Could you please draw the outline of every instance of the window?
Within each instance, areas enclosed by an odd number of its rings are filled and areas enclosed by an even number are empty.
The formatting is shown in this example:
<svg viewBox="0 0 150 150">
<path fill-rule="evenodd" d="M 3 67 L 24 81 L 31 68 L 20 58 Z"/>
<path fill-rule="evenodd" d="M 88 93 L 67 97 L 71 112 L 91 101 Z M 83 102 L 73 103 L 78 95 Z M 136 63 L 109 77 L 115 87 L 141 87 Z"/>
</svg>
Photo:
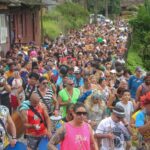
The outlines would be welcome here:
<svg viewBox="0 0 150 150">
<path fill-rule="evenodd" d="M 7 33 L 6 19 L 6 18 L 5 14 L 0 14 L 0 42 L 1 44 L 6 43 Z"/>
<path fill-rule="evenodd" d="M 5 15 L 4 14 L 0 14 L 0 28 L 3 27 L 7 26 L 6 25 Z"/>
</svg>

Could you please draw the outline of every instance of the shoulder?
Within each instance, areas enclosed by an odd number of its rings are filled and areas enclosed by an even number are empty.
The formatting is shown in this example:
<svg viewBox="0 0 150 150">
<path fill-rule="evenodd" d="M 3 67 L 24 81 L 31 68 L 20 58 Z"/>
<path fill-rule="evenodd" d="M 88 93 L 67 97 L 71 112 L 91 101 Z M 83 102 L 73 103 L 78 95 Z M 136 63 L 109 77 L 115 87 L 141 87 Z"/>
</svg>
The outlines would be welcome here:
<svg viewBox="0 0 150 150">
<path fill-rule="evenodd" d="M 132 106 L 131 105 L 133 106 L 133 102 L 132 101 L 128 101 L 128 105 Z"/>
<path fill-rule="evenodd" d="M 109 116 L 108 118 L 106 118 L 101 121 L 100 122 L 96 130 L 96 133 L 103 133 L 106 129 L 107 131 L 108 125 L 110 125 L 111 121 Z"/>
<path fill-rule="evenodd" d="M 108 124 L 108 122 L 112 121 L 110 119 L 110 117 L 108 117 L 104 119 L 99 123 L 99 125 L 103 125 Z"/>
<path fill-rule="evenodd" d="M 94 133 L 93 132 L 93 130 L 90 124 L 86 123 L 85 123 L 89 130 L 90 134 Z"/>
<path fill-rule="evenodd" d="M 119 106 L 123 106 L 121 101 L 120 101 L 116 103 L 116 106 L 121 105 Z"/>
<path fill-rule="evenodd" d="M 46 106 L 45 105 L 45 104 L 40 102 L 39 105 L 39 107 L 43 109 L 43 110 L 47 110 Z"/>
<path fill-rule="evenodd" d="M 65 92 L 65 89 L 63 89 L 59 91 L 59 95 Z"/>
<path fill-rule="evenodd" d="M 141 111 L 137 113 L 136 117 L 139 118 L 140 117 L 145 118 L 146 115 L 145 114 L 143 111 Z"/>
<path fill-rule="evenodd" d="M 80 89 L 76 88 L 74 88 L 74 91 L 78 93 L 80 93 Z"/>
<path fill-rule="evenodd" d="M 59 91 L 58 95 L 61 97 L 65 97 L 67 95 L 68 96 L 65 88 L 63 89 L 60 91 Z"/>
<path fill-rule="evenodd" d="M 136 75 L 131 75 L 129 79 L 130 80 L 137 78 L 134 76 Z"/>
</svg>

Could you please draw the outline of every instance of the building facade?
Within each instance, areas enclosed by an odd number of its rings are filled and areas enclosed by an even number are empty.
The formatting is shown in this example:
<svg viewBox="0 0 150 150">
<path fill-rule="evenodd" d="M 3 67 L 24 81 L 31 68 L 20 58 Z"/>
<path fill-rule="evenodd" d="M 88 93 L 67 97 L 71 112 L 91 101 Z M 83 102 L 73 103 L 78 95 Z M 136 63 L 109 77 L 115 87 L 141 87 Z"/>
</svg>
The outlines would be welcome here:
<svg viewBox="0 0 150 150">
<path fill-rule="evenodd" d="M 13 4 L 11 1 L 7 0 L 0 0 L 0 49 L 1 55 L 5 55 L 6 53 L 10 48 L 12 46 L 15 44 L 23 44 L 31 42 L 29 41 L 34 41 L 37 45 L 41 44 L 41 8 L 42 4 L 40 1 L 36 0 L 24 0 L 26 1 L 20 0 L 16 0 Z"/>
</svg>

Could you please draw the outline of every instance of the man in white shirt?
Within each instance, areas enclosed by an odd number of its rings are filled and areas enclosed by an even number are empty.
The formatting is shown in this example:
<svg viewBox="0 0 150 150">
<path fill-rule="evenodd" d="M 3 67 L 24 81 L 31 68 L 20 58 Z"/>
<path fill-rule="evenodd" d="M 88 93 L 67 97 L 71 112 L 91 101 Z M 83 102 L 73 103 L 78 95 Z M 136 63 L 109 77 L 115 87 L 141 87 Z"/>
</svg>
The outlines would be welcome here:
<svg viewBox="0 0 150 150">
<path fill-rule="evenodd" d="M 95 136 L 96 138 L 101 140 L 101 145 L 100 150 L 124 150 L 126 149 L 124 145 L 125 143 L 125 141 L 129 141 L 130 137 L 131 130 L 129 126 L 125 120 L 124 121 L 125 113 L 124 108 L 120 106 L 115 106 L 115 108 L 114 108 L 111 116 L 102 120 L 99 124 L 96 130 Z"/>
</svg>

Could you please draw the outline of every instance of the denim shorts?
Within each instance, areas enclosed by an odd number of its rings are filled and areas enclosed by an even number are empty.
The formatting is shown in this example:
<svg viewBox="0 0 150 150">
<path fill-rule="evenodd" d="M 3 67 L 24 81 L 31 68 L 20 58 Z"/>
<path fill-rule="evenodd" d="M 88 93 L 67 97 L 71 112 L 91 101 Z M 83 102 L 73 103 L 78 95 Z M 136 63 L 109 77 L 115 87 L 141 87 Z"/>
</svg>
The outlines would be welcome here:
<svg viewBox="0 0 150 150">
<path fill-rule="evenodd" d="M 28 135 L 26 137 L 27 142 L 27 146 L 33 150 L 36 150 L 37 149 L 40 142 L 43 137 L 44 136 L 39 137 L 36 137 Z"/>
</svg>

